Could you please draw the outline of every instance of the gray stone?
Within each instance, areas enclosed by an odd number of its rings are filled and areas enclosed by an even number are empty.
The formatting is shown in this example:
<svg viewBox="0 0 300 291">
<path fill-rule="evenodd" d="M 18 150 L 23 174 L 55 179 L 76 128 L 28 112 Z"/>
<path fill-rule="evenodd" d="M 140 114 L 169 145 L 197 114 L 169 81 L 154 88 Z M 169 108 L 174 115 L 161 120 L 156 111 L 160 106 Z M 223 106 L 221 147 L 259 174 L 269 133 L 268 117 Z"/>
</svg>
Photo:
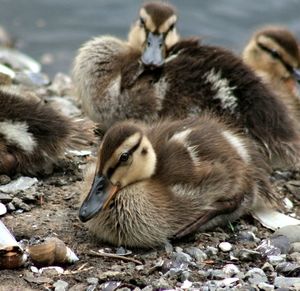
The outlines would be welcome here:
<svg viewBox="0 0 300 291">
<path fill-rule="evenodd" d="M 16 197 L 14 197 L 12 201 L 13 205 L 18 209 L 21 209 L 25 211 L 30 211 L 31 209 L 31 207 L 27 204 L 25 203 L 20 199 Z"/>
<path fill-rule="evenodd" d="M 5 185 L 9 183 L 10 183 L 11 180 L 9 176 L 5 175 L 0 175 L 0 185 Z"/>
<path fill-rule="evenodd" d="M 247 249 L 241 249 L 238 253 L 237 255 L 240 260 L 243 261 L 254 261 L 261 258 L 261 256 L 260 252 Z"/>
<path fill-rule="evenodd" d="M 274 272 L 274 268 L 273 265 L 268 262 L 265 262 L 265 263 L 262 267 L 261 269 L 266 272 L 266 271 L 270 272 Z"/>
<path fill-rule="evenodd" d="M 261 244 L 255 249 L 260 252 L 260 253 L 263 257 L 267 257 L 273 255 L 279 255 L 281 254 L 281 250 L 277 246 L 273 245 L 273 243 L 270 239 L 266 239 L 261 242 Z"/>
<path fill-rule="evenodd" d="M 119 288 L 116 290 L 121 291 L 131 291 L 131 289 L 127 287 L 122 287 L 124 288 Z"/>
<path fill-rule="evenodd" d="M 299 252 L 300 254 L 300 242 L 295 242 L 291 244 L 290 252 L 292 253 L 293 252 Z"/>
<path fill-rule="evenodd" d="M 261 282 L 268 282 L 268 279 L 263 270 L 259 268 L 254 268 L 250 270 L 245 274 L 245 278 L 247 278 L 248 282 L 253 285 L 257 285 Z"/>
<path fill-rule="evenodd" d="M 198 263 L 201 262 L 202 262 L 207 259 L 207 256 L 203 251 L 196 247 L 190 247 L 185 249 L 185 252 L 194 258 Z"/>
<path fill-rule="evenodd" d="M 288 225 L 290 226 L 286 226 L 279 229 L 274 232 L 273 237 L 275 236 L 282 235 L 286 236 L 289 240 L 291 242 L 289 243 L 300 242 L 300 225 Z"/>
<path fill-rule="evenodd" d="M 65 281 L 61 280 L 56 281 L 53 285 L 56 288 L 53 290 L 58 291 L 66 291 L 68 287 L 69 284 Z"/>
<path fill-rule="evenodd" d="M 224 252 L 228 252 L 232 250 L 232 245 L 228 242 L 221 242 L 218 247 L 219 247 L 220 250 Z"/>
<path fill-rule="evenodd" d="M 224 279 L 228 277 L 228 275 L 223 272 L 225 271 L 221 270 L 216 270 L 212 269 L 211 271 L 210 269 L 210 275 L 211 279 L 217 280 L 222 279 Z"/>
<path fill-rule="evenodd" d="M 280 288 L 292 288 L 292 287 L 296 288 L 300 288 L 300 277 L 297 278 L 293 277 L 276 277 L 274 281 L 274 283 L 275 287 Z M 300 289 L 295 289 L 298 290 Z"/>
<path fill-rule="evenodd" d="M 99 279 L 95 277 L 89 277 L 86 279 L 88 284 L 97 285 L 99 281 Z"/>
<path fill-rule="evenodd" d="M 209 247 L 211 246 L 207 247 L 205 251 L 208 256 L 211 257 L 209 256 L 213 256 L 217 255 L 218 251 L 218 249 L 214 247 Z"/>
<path fill-rule="evenodd" d="M 289 255 L 289 256 L 291 259 L 292 260 L 297 263 L 300 264 L 300 252 L 294 252 Z"/>
<path fill-rule="evenodd" d="M 250 231 L 241 231 L 238 235 L 238 239 L 242 241 L 255 242 L 259 242 L 260 240 L 260 239 L 256 237 L 254 233 Z"/>
<path fill-rule="evenodd" d="M 230 277 L 239 273 L 240 271 L 238 267 L 236 265 L 232 264 L 228 264 L 224 266 L 222 270 L 223 270 L 224 273 Z"/>
<path fill-rule="evenodd" d="M 296 263 L 284 262 L 283 263 L 279 263 L 276 267 L 276 271 L 279 273 L 289 277 L 300 277 L 300 265 Z"/>
<path fill-rule="evenodd" d="M 183 282 L 190 279 L 191 275 L 192 274 L 188 271 L 183 271 L 180 276 L 180 280 L 183 284 Z"/>
<path fill-rule="evenodd" d="M 262 282 L 258 284 L 258 288 L 261 290 L 268 291 L 273 291 L 274 289 L 274 285 L 271 285 L 267 283 L 263 282 Z"/>
<path fill-rule="evenodd" d="M 153 291 L 153 287 L 151 286 L 147 286 L 143 288 L 142 291 Z"/>
<path fill-rule="evenodd" d="M 11 195 L 5 193 L 1 193 L 0 191 L 0 202 L 1 202 L 5 204 L 6 204 L 12 201 L 12 199 L 13 199 Z"/>
<path fill-rule="evenodd" d="M 166 242 L 164 246 L 165 248 L 165 250 L 167 254 L 171 254 L 173 251 L 173 247 L 171 243 L 170 242 Z"/>
<path fill-rule="evenodd" d="M 90 285 L 84 290 L 87 291 L 95 291 L 97 289 L 97 285 Z"/>
<path fill-rule="evenodd" d="M 172 255 L 172 256 L 175 261 L 175 262 L 180 263 L 189 263 L 193 260 L 192 259 L 190 255 L 183 252 L 174 253 L 174 251 Z"/>
<path fill-rule="evenodd" d="M 153 281 L 152 284 L 153 287 L 158 289 L 159 288 L 172 288 L 168 282 L 165 278 L 162 277 L 158 279 Z"/>
<path fill-rule="evenodd" d="M 10 212 L 17 210 L 16 209 L 13 203 L 11 202 L 7 204 L 7 210 Z"/>
<path fill-rule="evenodd" d="M 268 260 L 273 266 L 277 266 L 280 263 L 284 262 L 286 259 L 285 255 L 281 255 L 279 256 L 268 256 Z"/>
</svg>

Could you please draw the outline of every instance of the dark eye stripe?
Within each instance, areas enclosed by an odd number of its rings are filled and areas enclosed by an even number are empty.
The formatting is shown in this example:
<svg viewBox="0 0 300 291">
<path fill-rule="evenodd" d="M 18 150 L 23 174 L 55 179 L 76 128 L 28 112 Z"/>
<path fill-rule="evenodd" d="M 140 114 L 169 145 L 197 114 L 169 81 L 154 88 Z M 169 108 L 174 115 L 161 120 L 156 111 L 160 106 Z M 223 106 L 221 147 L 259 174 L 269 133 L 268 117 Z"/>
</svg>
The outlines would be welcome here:
<svg viewBox="0 0 300 291">
<path fill-rule="evenodd" d="M 258 47 L 259 47 L 263 50 L 270 54 L 273 58 L 278 59 L 290 73 L 293 73 L 293 67 L 285 61 L 282 57 L 275 49 L 271 49 L 258 42 L 257 43 Z"/>
<path fill-rule="evenodd" d="M 118 161 L 114 167 L 110 167 L 107 172 L 107 178 L 110 179 L 116 170 L 122 163 L 122 161 L 118 160 Z M 130 149 L 129 149 L 127 153 L 130 155 L 131 155 L 137 150 L 140 145 L 142 138 L 142 136 L 141 136 L 138 141 L 137 144 L 136 144 Z"/>
</svg>

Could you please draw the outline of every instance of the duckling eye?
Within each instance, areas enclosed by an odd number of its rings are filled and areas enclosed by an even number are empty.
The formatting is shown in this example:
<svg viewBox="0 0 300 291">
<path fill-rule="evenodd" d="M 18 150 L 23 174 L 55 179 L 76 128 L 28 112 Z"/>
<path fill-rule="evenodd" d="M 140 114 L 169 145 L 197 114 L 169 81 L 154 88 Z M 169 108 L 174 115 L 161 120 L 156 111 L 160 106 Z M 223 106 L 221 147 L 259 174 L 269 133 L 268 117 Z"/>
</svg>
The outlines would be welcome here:
<svg viewBox="0 0 300 291">
<path fill-rule="evenodd" d="M 145 25 L 145 21 L 141 16 L 140 18 L 140 24 L 143 28 Z"/>
<path fill-rule="evenodd" d="M 119 159 L 120 162 L 127 162 L 129 158 L 130 154 L 129 156 L 129 153 L 122 153 Z"/>
<path fill-rule="evenodd" d="M 173 30 L 175 27 L 175 23 L 174 23 L 169 27 L 169 31 Z"/>
</svg>

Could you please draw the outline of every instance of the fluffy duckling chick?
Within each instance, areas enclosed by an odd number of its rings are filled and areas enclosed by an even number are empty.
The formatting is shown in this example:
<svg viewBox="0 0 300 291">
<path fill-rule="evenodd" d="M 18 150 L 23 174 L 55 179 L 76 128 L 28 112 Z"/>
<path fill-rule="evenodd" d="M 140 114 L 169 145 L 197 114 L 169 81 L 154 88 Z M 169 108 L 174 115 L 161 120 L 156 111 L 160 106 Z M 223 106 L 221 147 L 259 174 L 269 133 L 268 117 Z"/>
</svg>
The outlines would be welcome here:
<svg viewBox="0 0 300 291">
<path fill-rule="evenodd" d="M 300 92 L 297 82 L 300 82 L 300 51 L 295 36 L 290 31 L 283 27 L 277 26 L 268 26 L 259 30 L 253 35 L 243 51 L 243 59 L 263 79 L 284 102 L 299 122 L 300 120 Z"/>
<path fill-rule="evenodd" d="M 269 162 L 275 167 L 294 165 L 299 159 L 299 136 L 292 121 L 288 116 L 286 107 L 281 102 L 240 59 L 229 52 L 217 47 L 200 45 L 196 39 L 180 40 L 176 30 L 176 22 L 177 18 L 174 8 L 168 4 L 155 2 L 145 4 L 140 11 L 140 18 L 132 27 L 129 33 L 128 42 L 109 36 L 97 37 L 83 45 L 75 59 L 73 76 L 84 110 L 91 119 L 99 123 L 104 131 L 116 122 L 130 118 L 151 122 L 161 117 L 171 116 L 178 118 L 184 118 L 193 115 L 199 115 L 202 110 L 210 110 L 220 116 L 225 116 L 257 141 Z"/>
<path fill-rule="evenodd" d="M 89 145 L 88 144 L 92 139 L 92 134 L 88 124 L 80 120 L 71 119 L 62 115 L 49 106 L 36 98 L 29 98 L 0 89 L 0 174 L 11 174 L 20 173 L 32 175 L 48 173 L 52 170 L 52 167 L 64 153 L 67 148 L 76 148 Z"/>
<path fill-rule="evenodd" d="M 253 209 L 257 204 L 261 205 L 271 200 L 272 194 L 266 175 L 264 166 L 249 140 L 217 119 L 205 115 L 198 119 L 189 119 L 181 121 L 164 121 L 148 126 L 140 123 L 125 121 L 117 124 L 107 131 L 100 147 L 96 171 L 88 173 L 85 187 L 91 187 L 88 194 L 83 193 L 82 198 L 83 202 L 79 214 L 80 219 L 87 224 L 90 231 L 97 239 L 116 245 L 123 245 L 133 247 L 153 247 L 164 244 L 169 238 L 177 238 L 234 220 Z"/>
</svg>

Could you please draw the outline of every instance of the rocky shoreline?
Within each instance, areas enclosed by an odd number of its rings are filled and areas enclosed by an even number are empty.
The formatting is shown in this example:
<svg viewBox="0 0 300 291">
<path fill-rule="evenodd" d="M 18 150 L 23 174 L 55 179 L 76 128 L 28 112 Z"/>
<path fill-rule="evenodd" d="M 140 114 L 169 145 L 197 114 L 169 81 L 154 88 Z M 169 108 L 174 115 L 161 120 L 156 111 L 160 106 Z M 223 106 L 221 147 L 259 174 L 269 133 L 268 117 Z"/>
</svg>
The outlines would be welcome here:
<svg viewBox="0 0 300 291">
<path fill-rule="evenodd" d="M 78 204 L 84 168 L 94 156 L 95 146 L 85 151 L 66 151 L 65 157 L 54 169 L 53 174 L 43 177 L 29 177 L 25 178 L 20 175 L 14 177 L 0 176 L 0 210 L 1 220 L 24 246 L 28 245 L 31 241 L 52 236 L 60 238 L 76 253 L 79 259 L 75 264 L 56 267 L 35 266 L 30 260 L 20 268 L 0 271 L 0 290 L 114 290 L 147 290 L 296 290 L 300 290 L 300 226 L 293 226 L 274 233 L 262 226 L 251 217 L 246 217 L 222 229 L 218 228 L 210 232 L 198 234 L 188 241 L 173 242 L 159 249 L 151 250 L 140 250 L 116 248 L 91 241 L 85 227 L 78 219 Z M 68 75 L 58 73 L 52 80 L 42 72 L 42 66 L 30 57 L 4 45 L 5 41 L 0 41 L 0 86 L 5 89 L 14 90 L 32 98 L 40 98 L 42 102 L 47 102 L 68 116 L 77 117 L 83 116 L 80 107 L 74 95 L 72 81 Z M 300 218 L 300 171 L 275 171 L 271 178 L 274 186 L 283 203 L 282 211 L 296 218 Z"/>
</svg>

